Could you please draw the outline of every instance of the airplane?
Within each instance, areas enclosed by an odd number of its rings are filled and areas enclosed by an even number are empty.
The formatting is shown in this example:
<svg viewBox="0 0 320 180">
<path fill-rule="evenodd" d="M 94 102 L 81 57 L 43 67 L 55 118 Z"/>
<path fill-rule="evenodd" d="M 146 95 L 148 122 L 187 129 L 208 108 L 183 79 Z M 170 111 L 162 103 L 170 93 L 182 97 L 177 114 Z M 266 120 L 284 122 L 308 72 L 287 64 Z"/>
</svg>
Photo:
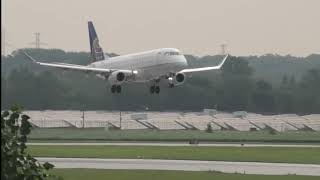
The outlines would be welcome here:
<svg viewBox="0 0 320 180">
<path fill-rule="evenodd" d="M 100 46 L 98 37 L 92 21 L 88 21 L 88 26 L 91 57 L 92 63 L 87 65 L 83 65 L 60 63 L 46 63 L 38 61 L 25 52 L 23 52 L 28 59 L 37 64 L 43 66 L 52 67 L 65 70 L 72 70 L 87 73 L 93 73 L 100 78 L 108 81 L 111 85 L 111 93 L 121 93 L 122 88 L 121 88 L 124 83 L 150 83 L 150 94 L 160 94 L 160 81 L 163 81 L 167 83 L 169 88 L 181 85 L 184 83 L 191 73 L 213 70 L 219 70 L 223 65 L 229 56 L 227 54 L 217 66 L 197 68 L 190 69 L 185 57 L 178 49 L 172 48 L 163 48 L 137 53 L 113 57 L 109 57 L 108 55 L 104 54 L 103 50 Z"/>
</svg>

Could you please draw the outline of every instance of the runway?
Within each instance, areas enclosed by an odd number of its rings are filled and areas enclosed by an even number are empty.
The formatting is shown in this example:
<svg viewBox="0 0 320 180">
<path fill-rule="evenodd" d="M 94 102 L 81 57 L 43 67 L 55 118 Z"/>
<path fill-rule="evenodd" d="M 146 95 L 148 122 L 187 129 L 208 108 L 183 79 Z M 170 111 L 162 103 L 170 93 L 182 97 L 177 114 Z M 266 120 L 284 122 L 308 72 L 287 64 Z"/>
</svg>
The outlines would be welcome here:
<svg viewBox="0 0 320 180">
<path fill-rule="evenodd" d="M 77 143 L 71 142 L 73 143 L 28 143 L 28 145 L 38 145 L 53 146 L 57 145 L 62 146 L 110 146 L 187 146 L 193 146 L 214 147 L 292 147 L 297 148 L 295 147 L 310 148 L 320 148 L 320 145 L 296 144 L 250 144 L 230 143 L 226 143 L 228 144 L 222 143 L 207 143 L 191 144 L 183 142 L 179 143 L 162 143 L 146 142 L 142 143 L 138 142 L 121 142 L 101 143 Z"/>
<path fill-rule="evenodd" d="M 136 170 L 140 169 L 147 170 L 171 170 L 194 171 L 217 171 L 227 173 L 259 174 L 266 175 L 285 175 L 292 174 L 301 175 L 320 176 L 320 165 L 304 164 L 271 163 L 243 162 L 235 162 L 213 161 L 173 160 L 164 160 L 130 159 L 103 159 L 81 158 L 36 158 L 41 162 L 49 162 L 53 164 L 58 168 L 78 168 L 101 169 L 129 169 Z"/>
</svg>

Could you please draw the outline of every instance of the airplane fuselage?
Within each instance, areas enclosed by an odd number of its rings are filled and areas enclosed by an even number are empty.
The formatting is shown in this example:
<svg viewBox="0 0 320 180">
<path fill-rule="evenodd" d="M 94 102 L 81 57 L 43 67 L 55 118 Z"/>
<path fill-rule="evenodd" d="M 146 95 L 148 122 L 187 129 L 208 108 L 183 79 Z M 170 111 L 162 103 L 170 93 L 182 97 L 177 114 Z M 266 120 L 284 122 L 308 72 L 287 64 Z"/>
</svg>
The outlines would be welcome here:
<svg viewBox="0 0 320 180">
<path fill-rule="evenodd" d="M 133 81 L 138 82 L 144 82 L 156 79 L 164 75 L 167 75 L 171 73 L 178 72 L 183 69 L 187 67 L 188 65 L 187 61 L 183 54 L 181 54 L 179 50 L 172 48 L 162 48 L 164 49 L 159 49 L 138 53 L 119 56 L 114 57 L 101 61 L 95 62 L 89 65 L 89 67 L 99 68 L 118 69 L 130 69 L 135 70 L 138 72 Z"/>
</svg>

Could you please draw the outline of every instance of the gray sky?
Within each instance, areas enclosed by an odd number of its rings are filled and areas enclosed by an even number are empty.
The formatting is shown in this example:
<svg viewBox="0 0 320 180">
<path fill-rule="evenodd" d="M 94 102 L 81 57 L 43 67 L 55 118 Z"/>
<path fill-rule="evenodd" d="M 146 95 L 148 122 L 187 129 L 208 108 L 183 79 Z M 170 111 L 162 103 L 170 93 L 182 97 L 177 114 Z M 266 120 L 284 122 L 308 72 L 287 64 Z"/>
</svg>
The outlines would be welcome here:
<svg viewBox="0 0 320 180">
<path fill-rule="evenodd" d="M 164 47 L 174 47 L 180 49 L 185 53 L 190 53 L 198 55 L 215 54 L 220 53 L 220 44 L 227 43 L 229 52 L 234 55 L 259 55 L 267 53 L 288 54 L 304 56 L 314 53 L 320 53 L 320 0 L 314 0 L 90 0 L 86 1 L 74 0 L 2 0 L 2 18 L 7 40 L 18 48 L 31 46 L 29 42 L 34 41 L 34 32 L 40 32 L 42 41 L 48 43 L 48 48 L 58 48 L 70 51 L 89 51 L 87 27 L 87 20 L 93 20 L 102 46 L 106 52 L 113 52 L 122 54 Z"/>
</svg>

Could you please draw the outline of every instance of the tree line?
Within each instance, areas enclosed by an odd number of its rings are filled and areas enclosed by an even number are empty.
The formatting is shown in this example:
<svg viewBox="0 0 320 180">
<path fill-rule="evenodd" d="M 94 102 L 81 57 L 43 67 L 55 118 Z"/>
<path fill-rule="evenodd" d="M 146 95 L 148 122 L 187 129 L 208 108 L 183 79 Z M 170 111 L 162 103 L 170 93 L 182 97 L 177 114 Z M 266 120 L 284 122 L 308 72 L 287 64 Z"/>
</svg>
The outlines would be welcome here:
<svg viewBox="0 0 320 180">
<path fill-rule="evenodd" d="M 110 85 L 106 81 L 99 79 L 93 74 L 86 75 L 78 72 L 64 72 L 60 70 L 37 66 L 26 60 L 22 54 L 20 49 L 8 56 L 2 57 L 1 86 L 1 109 L 8 109 L 13 104 L 20 104 L 27 109 L 42 110 L 49 109 L 62 110 L 66 109 L 73 110 L 130 110 L 177 111 L 200 111 L 205 108 L 216 109 L 222 111 L 245 111 L 261 113 L 294 113 L 299 114 L 320 113 L 320 55 L 314 55 L 304 58 L 299 58 L 288 56 L 271 55 L 243 57 L 231 56 L 221 71 L 200 73 L 196 73 L 184 84 L 173 89 L 165 88 L 167 85 L 163 83 L 160 95 L 150 95 L 148 85 L 136 84 L 124 85 L 122 94 L 110 94 Z M 83 64 L 89 64 L 89 53 L 83 52 L 65 52 L 61 50 L 24 49 L 36 58 L 49 62 L 59 62 Z M 198 67 L 217 64 L 223 56 L 207 56 L 199 58 L 191 55 L 186 55 L 190 67 Z"/>
</svg>

